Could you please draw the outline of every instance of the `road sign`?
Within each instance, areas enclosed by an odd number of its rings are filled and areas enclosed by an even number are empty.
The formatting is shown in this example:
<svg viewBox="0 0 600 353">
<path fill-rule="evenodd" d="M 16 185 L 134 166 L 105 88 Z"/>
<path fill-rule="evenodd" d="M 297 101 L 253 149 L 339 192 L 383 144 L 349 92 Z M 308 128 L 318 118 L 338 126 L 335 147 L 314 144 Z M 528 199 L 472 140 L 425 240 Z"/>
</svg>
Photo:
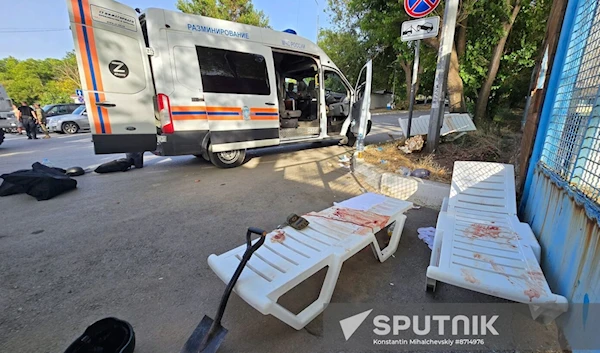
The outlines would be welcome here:
<svg viewBox="0 0 600 353">
<path fill-rule="evenodd" d="M 78 99 L 78 100 L 80 103 L 84 103 L 84 97 L 83 96 L 79 96 Z"/>
<path fill-rule="evenodd" d="M 434 17 L 430 17 L 408 21 L 403 22 L 401 28 L 401 39 L 403 42 L 424 39 L 438 36 L 440 19 L 439 15 Z"/>
<path fill-rule="evenodd" d="M 76 95 L 80 97 L 83 97 L 83 91 L 80 89 L 76 89 Z"/>
<path fill-rule="evenodd" d="M 439 4 L 441 0 L 404 0 L 404 8 L 408 15 L 414 18 L 421 18 L 426 16 L 432 12 Z"/>
</svg>

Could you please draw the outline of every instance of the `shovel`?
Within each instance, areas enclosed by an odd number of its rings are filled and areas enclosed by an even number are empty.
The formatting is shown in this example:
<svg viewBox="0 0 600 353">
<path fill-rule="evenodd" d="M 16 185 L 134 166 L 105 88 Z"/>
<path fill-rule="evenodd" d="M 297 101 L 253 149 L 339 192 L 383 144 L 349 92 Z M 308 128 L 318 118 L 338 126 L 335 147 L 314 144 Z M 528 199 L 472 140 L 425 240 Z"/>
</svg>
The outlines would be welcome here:
<svg viewBox="0 0 600 353">
<path fill-rule="evenodd" d="M 188 339 L 185 345 L 180 353 L 213 353 L 217 351 L 228 331 L 228 330 L 221 325 L 221 320 L 231 293 L 242 271 L 252 255 L 265 241 L 266 232 L 257 228 L 249 227 L 246 236 L 246 249 L 241 260 L 225 290 L 220 303 L 216 316 L 214 320 L 205 315 Z M 261 235 L 259 239 L 253 246 L 251 242 L 251 234 Z"/>
</svg>

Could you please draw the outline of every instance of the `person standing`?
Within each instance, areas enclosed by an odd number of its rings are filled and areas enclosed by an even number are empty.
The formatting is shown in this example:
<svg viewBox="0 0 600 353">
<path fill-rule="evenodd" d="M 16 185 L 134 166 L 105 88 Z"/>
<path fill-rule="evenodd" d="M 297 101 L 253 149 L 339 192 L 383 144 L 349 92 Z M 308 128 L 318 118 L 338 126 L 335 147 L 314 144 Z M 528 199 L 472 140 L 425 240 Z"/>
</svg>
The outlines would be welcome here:
<svg viewBox="0 0 600 353">
<path fill-rule="evenodd" d="M 47 139 L 51 138 L 51 137 L 46 126 L 46 115 L 43 109 L 41 108 L 39 103 L 35 103 L 34 106 L 35 113 L 37 120 L 37 121 L 45 135 L 43 139 Z"/>
<path fill-rule="evenodd" d="M 19 135 L 22 135 L 23 125 L 21 121 L 21 117 L 19 109 L 15 106 L 17 105 L 12 104 L 12 110 L 14 114 L 17 119 L 17 130 Z"/>
<path fill-rule="evenodd" d="M 37 129 L 35 119 L 35 113 L 33 109 L 27 105 L 27 104 L 24 100 L 19 108 L 20 115 L 22 123 L 26 131 L 28 139 L 37 139 Z"/>
</svg>

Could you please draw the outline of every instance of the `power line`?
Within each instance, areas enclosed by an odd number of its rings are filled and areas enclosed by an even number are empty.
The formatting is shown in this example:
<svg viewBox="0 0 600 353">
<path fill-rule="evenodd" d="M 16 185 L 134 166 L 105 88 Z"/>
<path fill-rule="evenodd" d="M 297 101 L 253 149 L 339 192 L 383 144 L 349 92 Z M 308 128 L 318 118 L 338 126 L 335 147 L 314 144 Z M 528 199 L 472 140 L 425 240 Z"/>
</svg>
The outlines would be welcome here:
<svg viewBox="0 0 600 353">
<path fill-rule="evenodd" d="M 69 31 L 69 29 L 59 28 L 38 29 L 18 29 L 0 28 L 0 33 L 21 33 L 42 32 L 50 32 L 65 31 Z"/>
</svg>

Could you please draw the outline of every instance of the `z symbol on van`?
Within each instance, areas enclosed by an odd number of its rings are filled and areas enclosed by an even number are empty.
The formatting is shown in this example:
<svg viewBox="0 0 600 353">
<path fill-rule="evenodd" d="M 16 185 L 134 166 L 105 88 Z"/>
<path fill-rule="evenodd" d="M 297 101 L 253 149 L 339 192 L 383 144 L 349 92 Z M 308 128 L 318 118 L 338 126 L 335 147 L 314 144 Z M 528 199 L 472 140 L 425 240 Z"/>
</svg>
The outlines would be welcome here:
<svg viewBox="0 0 600 353">
<path fill-rule="evenodd" d="M 117 60 L 114 60 L 109 63 L 109 70 L 115 77 L 120 78 L 125 78 L 129 75 L 129 70 L 126 64 L 121 61 Z"/>
</svg>

